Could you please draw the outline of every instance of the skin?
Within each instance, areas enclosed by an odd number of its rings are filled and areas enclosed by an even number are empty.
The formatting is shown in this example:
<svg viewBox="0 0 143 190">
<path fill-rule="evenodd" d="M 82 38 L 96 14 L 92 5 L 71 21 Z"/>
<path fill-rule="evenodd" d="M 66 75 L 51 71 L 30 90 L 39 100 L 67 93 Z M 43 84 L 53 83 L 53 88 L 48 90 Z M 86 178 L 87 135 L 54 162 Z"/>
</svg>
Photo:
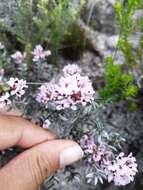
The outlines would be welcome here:
<svg viewBox="0 0 143 190">
<path fill-rule="evenodd" d="M 20 113 L 16 111 L 8 113 L 3 110 L 0 113 L 0 150 L 6 149 L 15 145 L 26 149 L 25 151 L 16 157 L 12 160 L 6 165 L 0 169 L 0 189 L 7 190 L 36 190 L 41 183 L 49 176 L 59 169 L 59 156 L 61 152 L 67 148 L 77 145 L 75 142 L 67 140 L 58 140 L 56 135 L 48 131 L 43 129 L 28 121 L 20 117 Z"/>
</svg>

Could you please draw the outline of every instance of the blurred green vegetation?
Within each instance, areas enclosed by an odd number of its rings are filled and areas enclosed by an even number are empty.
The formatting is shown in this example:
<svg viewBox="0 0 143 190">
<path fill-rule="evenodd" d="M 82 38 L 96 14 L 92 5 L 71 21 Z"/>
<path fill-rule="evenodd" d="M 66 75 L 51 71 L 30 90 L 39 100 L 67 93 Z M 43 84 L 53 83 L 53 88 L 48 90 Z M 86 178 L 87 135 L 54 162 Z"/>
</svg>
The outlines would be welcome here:
<svg viewBox="0 0 143 190">
<path fill-rule="evenodd" d="M 101 95 L 103 99 L 110 99 L 116 101 L 122 99 L 126 99 L 135 97 L 137 95 L 138 89 L 134 82 L 135 81 L 133 75 L 124 72 L 122 67 L 120 65 L 116 64 L 114 64 L 112 57 L 108 57 L 107 59 L 107 63 L 105 69 L 105 77 L 104 75 L 106 86 L 100 92 Z"/>
<path fill-rule="evenodd" d="M 38 14 L 36 14 L 33 18 L 34 23 L 34 27 L 36 31 L 33 39 L 33 43 L 38 43 L 38 42 L 42 43 L 47 42 L 47 43 L 51 50 L 53 55 L 53 57 L 57 58 L 62 49 L 64 48 L 62 44 L 65 35 L 69 35 L 73 32 L 72 29 L 73 24 L 77 19 L 83 6 L 85 1 L 84 0 L 80 0 L 76 5 L 72 3 L 72 1 L 67 0 L 63 0 L 53 1 L 40 0 L 37 5 L 37 10 Z"/>
<path fill-rule="evenodd" d="M 115 10 L 118 23 L 118 25 L 120 33 L 119 40 L 115 51 L 113 55 L 114 56 L 108 57 L 106 62 L 104 80 L 105 78 L 105 86 L 100 92 L 101 96 L 106 100 L 111 99 L 115 101 L 124 100 L 122 99 L 127 99 L 131 100 L 133 107 L 136 107 L 136 100 L 138 97 L 138 93 L 141 89 L 137 86 L 137 81 L 140 76 L 136 76 L 133 74 L 139 71 L 139 73 L 143 74 L 143 15 L 137 16 L 139 12 L 143 12 L 143 0 L 131 0 L 123 1 L 119 0 L 115 5 Z M 115 63 L 115 58 L 119 50 L 119 52 L 121 52 L 124 58 L 124 61 L 121 66 Z M 131 37 L 133 38 L 134 42 L 131 41 Z M 136 46 L 133 44 L 136 43 Z"/>
<path fill-rule="evenodd" d="M 6 46 L 9 51 L 16 49 L 23 50 L 21 51 L 26 51 L 28 56 L 27 61 L 31 65 L 31 57 L 30 57 L 32 49 L 38 44 L 42 44 L 44 47 L 49 48 L 52 52 L 53 61 L 56 62 L 58 57 L 60 53 L 63 48 L 63 43 L 65 35 L 70 34 L 73 30 L 71 32 L 71 28 L 74 22 L 76 22 L 84 5 L 85 0 L 80 0 L 76 3 L 72 3 L 72 1 L 66 0 L 34 0 L 36 1 L 28 0 L 15 0 L 15 5 L 13 23 L 11 24 L 6 23 L 4 19 L 0 19 L 0 23 L 1 27 L 0 31 L 0 37 Z"/>
</svg>

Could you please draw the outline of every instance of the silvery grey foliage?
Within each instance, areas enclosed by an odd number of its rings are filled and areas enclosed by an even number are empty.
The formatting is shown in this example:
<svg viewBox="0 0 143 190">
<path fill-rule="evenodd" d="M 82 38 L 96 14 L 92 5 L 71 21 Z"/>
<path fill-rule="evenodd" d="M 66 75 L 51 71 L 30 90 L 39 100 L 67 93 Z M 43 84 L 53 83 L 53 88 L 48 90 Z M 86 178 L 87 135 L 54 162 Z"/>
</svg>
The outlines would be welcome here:
<svg viewBox="0 0 143 190">
<path fill-rule="evenodd" d="M 85 105 L 78 105 L 74 111 L 71 107 L 59 110 L 52 104 L 48 104 L 50 106 L 46 107 L 36 101 L 36 97 L 38 86 L 43 83 L 37 82 L 28 82 L 29 86 L 29 90 L 27 93 L 28 96 L 20 102 L 12 102 L 22 110 L 25 117 L 32 119 L 36 119 L 37 123 L 42 126 L 45 120 L 49 120 L 50 122 L 49 129 L 53 130 L 53 132 L 57 133 L 61 138 L 65 138 L 72 139 L 80 144 L 83 135 L 87 135 L 92 136 L 95 144 L 100 145 L 104 144 L 108 149 L 114 159 L 116 154 L 121 148 L 121 143 L 124 139 L 117 133 L 113 132 L 109 130 L 110 128 L 106 128 L 106 123 L 103 123 L 100 118 L 101 115 L 106 106 L 99 102 L 102 100 L 97 99 L 96 92 L 92 101 L 91 101 Z M 95 161 L 96 160 L 92 160 L 91 156 L 85 155 L 84 159 L 75 165 L 66 167 L 63 171 L 58 172 L 58 173 L 48 180 L 48 184 L 51 184 L 51 189 L 63 186 L 64 189 L 66 185 L 75 179 L 75 184 L 85 184 L 85 187 L 89 183 L 94 186 L 98 185 L 103 183 L 106 177 L 103 171 Z M 43 59 L 42 62 L 39 59 L 36 65 L 35 63 L 35 69 L 37 66 L 37 64 L 43 64 Z M 18 72 L 19 77 L 22 78 L 21 73 Z M 69 65 L 70 69 L 74 66 Z M 72 73 L 68 73 L 69 76 Z M 60 182 L 62 177 L 62 183 Z M 36 69 L 37 72 L 40 71 Z M 82 170 L 82 175 L 80 174 Z M 76 75 L 79 77 L 79 74 Z M 40 78 L 37 79 L 40 80 Z"/>
</svg>

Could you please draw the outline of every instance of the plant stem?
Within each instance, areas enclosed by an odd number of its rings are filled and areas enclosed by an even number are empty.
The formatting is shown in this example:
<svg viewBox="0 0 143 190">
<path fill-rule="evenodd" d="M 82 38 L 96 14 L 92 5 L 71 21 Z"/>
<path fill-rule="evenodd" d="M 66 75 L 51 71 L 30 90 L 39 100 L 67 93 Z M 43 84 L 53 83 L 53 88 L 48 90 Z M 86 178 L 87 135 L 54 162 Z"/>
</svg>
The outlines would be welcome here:
<svg viewBox="0 0 143 190">
<path fill-rule="evenodd" d="M 27 26 L 27 34 L 28 38 L 26 47 L 25 50 L 26 48 L 27 58 L 27 75 L 29 71 L 30 71 L 31 63 L 31 57 L 32 43 L 32 23 L 33 11 L 32 6 L 33 8 L 32 4 L 33 6 L 33 0 L 27 0 L 28 14 L 28 18 L 27 23 L 28 21 Z"/>
<path fill-rule="evenodd" d="M 28 13 L 29 11 L 28 18 L 28 40 L 30 44 L 32 41 L 32 19 L 33 13 L 32 6 L 33 0 L 28 0 Z"/>
</svg>

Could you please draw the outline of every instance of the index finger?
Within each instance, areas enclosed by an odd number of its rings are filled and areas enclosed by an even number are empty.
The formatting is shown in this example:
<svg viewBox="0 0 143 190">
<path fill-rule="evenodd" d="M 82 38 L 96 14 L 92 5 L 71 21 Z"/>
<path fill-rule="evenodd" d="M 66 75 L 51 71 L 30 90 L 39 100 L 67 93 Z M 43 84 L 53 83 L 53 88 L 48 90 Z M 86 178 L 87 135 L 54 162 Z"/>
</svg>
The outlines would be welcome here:
<svg viewBox="0 0 143 190">
<path fill-rule="evenodd" d="M 25 148 L 28 148 L 48 140 L 52 140 L 56 138 L 57 138 L 57 136 L 51 132 L 50 132 L 39 127 L 33 123 L 30 122 L 20 117 L 5 115 L 0 115 L 0 150 L 7 149 L 5 148 L 11 147 L 15 145 Z"/>
</svg>

